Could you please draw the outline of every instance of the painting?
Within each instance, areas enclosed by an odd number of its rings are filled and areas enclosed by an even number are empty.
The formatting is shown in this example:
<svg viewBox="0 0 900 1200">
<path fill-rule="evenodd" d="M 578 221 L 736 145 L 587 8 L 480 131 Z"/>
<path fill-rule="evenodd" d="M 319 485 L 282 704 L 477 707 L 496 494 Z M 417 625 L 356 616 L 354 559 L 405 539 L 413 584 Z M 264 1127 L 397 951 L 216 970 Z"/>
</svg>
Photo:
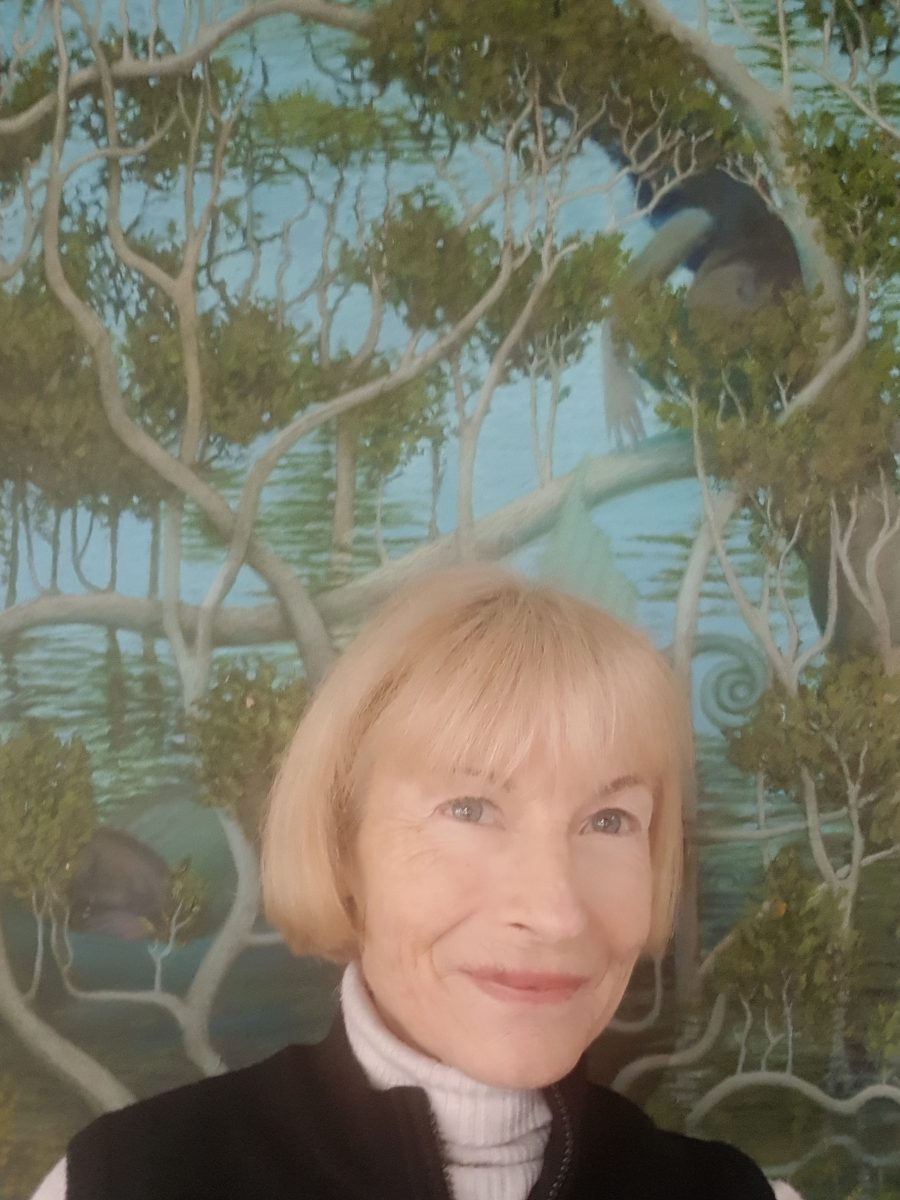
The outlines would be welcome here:
<svg viewBox="0 0 900 1200">
<path fill-rule="evenodd" d="M 616 1019 L 589 1053 L 592 1074 L 638 1101 L 663 1125 L 734 1142 L 809 1200 L 885 1200 L 900 1193 L 900 513 L 895 455 L 900 445 L 900 7 L 892 0 L 7 0 L 0 14 L 0 588 L 0 1191 L 24 1200 L 93 1114 L 323 1035 L 334 1012 L 338 966 L 292 956 L 260 912 L 258 846 L 260 819 L 278 758 L 310 694 L 357 628 L 402 581 L 457 560 L 496 559 L 585 596 L 648 631 L 692 694 L 697 770 L 685 811 L 686 873 L 677 930 L 665 955 L 641 962 Z"/>
</svg>

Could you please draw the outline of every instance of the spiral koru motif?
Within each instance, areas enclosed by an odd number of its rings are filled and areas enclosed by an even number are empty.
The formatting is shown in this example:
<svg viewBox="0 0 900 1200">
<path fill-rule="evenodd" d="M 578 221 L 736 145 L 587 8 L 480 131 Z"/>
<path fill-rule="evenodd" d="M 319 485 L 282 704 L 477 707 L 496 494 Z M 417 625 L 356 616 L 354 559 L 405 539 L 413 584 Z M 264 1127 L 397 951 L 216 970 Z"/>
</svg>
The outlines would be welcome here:
<svg viewBox="0 0 900 1200">
<path fill-rule="evenodd" d="M 769 666 L 763 654 L 754 644 L 730 635 L 714 633 L 698 635 L 694 647 L 694 656 L 701 654 L 714 654 L 722 656 L 722 660 L 706 671 L 700 682 L 699 701 L 702 712 L 714 724 L 721 728 L 733 728 L 743 724 L 749 712 L 757 703 L 769 684 Z"/>
</svg>

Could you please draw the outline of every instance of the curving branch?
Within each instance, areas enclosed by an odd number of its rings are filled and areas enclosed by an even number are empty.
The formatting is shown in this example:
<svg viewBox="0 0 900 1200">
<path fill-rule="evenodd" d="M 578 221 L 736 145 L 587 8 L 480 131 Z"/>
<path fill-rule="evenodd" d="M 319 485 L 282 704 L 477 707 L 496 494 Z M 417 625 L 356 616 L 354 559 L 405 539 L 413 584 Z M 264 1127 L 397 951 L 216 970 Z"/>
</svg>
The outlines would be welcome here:
<svg viewBox="0 0 900 1200">
<path fill-rule="evenodd" d="M 196 1055 L 205 1055 L 209 1049 L 208 1032 L 213 1005 L 219 990 L 233 963 L 250 943 L 259 910 L 260 893 L 259 866 L 256 854 L 238 820 L 218 809 L 216 813 L 222 827 L 236 870 L 236 887 L 229 912 L 202 960 L 185 996 L 187 1020 L 183 1027 L 186 1052 L 196 1062 Z M 224 1069 L 224 1063 L 217 1057 L 220 1069 Z"/>
<path fill-rule="evenodd" d="M 223 536 L 229 537 L 235 518 L 225 499 L 190 468 L 163 448 L 133 420 L 120 385 L 117 358 L 110 333 L 91 306 L 74 292 L 61 262 L 59 239 L 59 226 L 63 186 L 61 164 L 67 129 L 67 107 L 68 53 L 61 27 L 57 35 L 57 52 L 60 63 L 58 85 L 59 100 L 52 144 L 43 227 L 44 268 L 49 287 L 70 315 L 95 358 L 102 404 L 111 428 L 124 445 L 161 478 L 195 501 Z M 310 678 L 319 678 L 331 661 L 332 649 L 323 623 L 305 588 L 287 562 L 253 538 L 248 545 L 247 561 L 264 577 L 281 603 L 293 635 L 302 650 Z"/>
<path fill-rule="evenodd" d="M 653 955 L 654 981 L 654 996 L 652 1006 L 643 1017 L 631 1020 L 616 1018 L 609 1022 L 607 1029 L 617 1033 L 633 1034 L 643 1032 L 653 1027 L 658 1020 L 662 1010 L 662 1001 L 664 990 L 662 973 L 663 955 Z"/>
<path fill-rule="evenodd" d="M 265 936 L 252 934 L 259 908 L 259 873 L 256 855 L 236 821 L 226 814 L 217 811 L 237 872 L 237 887 L 228 914 L 204 956 L 184 997 L 165 990 L 162 985 L 163 962 L 173 948 L 181 924 L 176 913 L 172 920 L 167 943 L 150 952 L 154 967 L 153 987 L 141 989 L 82 989 L 72 981 L 74 954 L 66 924 L 54 923 L 51 943 L 65 991 L 75 999 L 93 1003 L 117 1003 L 149 1005 L 168 1013 L 179 1027 L 186 1057 L 206 1076 L 223 1073 L 228 1067 L 210 1041 L 209 1026 L 214 1000 L 233 962 L 244 950 Z"/>
<path fill-rule="evenodd" d="M 47 594 L 0 612 L 0 642 L 33 628 L 82 624 L 132 631 L 156 638 L 165 637 L 160 600 L 106 592 L 87 595 Z M 592 506 L 663 482 L 693 477 L 693 457 L 689 442 L 682 434 L 663 434 L 646 439 L 638 449 L 598 457 L 587 465 L 584 482 L 586 501 Z M 355 620 L 374 609 L 404 581 L 455 561 L 455 533 L 441 535 L 355 580 L 318 594 L 316 603 L 326 621 L 342 623 Z M 478 556 L 503 558 L 551 529 L 572 482 L 571 472 L 478 520 L 473 529 Z M 216 646 L 251 646 L 291 640 L 291 628 L 277 602 L 250 606 L 227 606 L 217 611 L 211 637 Z M 187 636 L 195 637 L 199 612 L 197 606 L 178 603 L 178 622 Z"/>
<path fill-rule="evenodd" d="M 733 490 L 711 499 L 711 516 L 703 516 L 681 579 L 677 598 L 672 649 L 672 664 L 686 695 L 693 695 L 693 666 L 702 586 L 714 548 L 713 529 L 724 530 L 738 506 L 739 496 Z M 675 959 L 676 993 L 682 1002 L 695 997 L 700 975 L 700 887 L 698 854 L 698 801 L 696 780 L 690 779 L 686 787 L 683 802 L 684 855 L 681 899 L 675 933 Z"/>
<path fill-rule="evenodd" d="M 2 921 L 0 916 L 0 1013 L 16 1035 L 44 1066 L 76 1090 L 95 1112 L 109 1111 L 130 1104 L 136 1098 L 119 1080 L 96 1060 L 61 1034 L 34 1011 L 17 984 L 8 955 Z"/>
<path fill-rule="evenodd" d="M 832 547 L 840 562 L 843 575 L 856 601 L 872 622 L 875 630 L 875 645 L 887 673 L 897 671 L 897 652 L 892 644 L 891 613 L 885 593 L 882 559 L 888 546 L 900 532 L 900 511 L 895 494 L 889 490 L 885 474 L 880 471 L 880 495 L 877 501 L 868 493 L 861 497 L 857 488 L 851 498 L 849 515 L 846 527 L 842 532 L 836 502 L 831 502 Z M 854 563 L 851 556 L 851 542 L 862 519 L 870 535 L 862 539 L 867 544 L 862 564 Z M 881 507 L 880 528 L 875 529 Z M 860 498 L 863 508 L 860 512 Z"/>
<path fill-rule="evenodd" d="M 853 329 L 844 343 L 820 367 L 816 374 L 786 406 L 779 414 L 777 424 L 783 424 L 797 412 L 806 409 L 816 402 L 824 392 L 863 349 L 866 343 L 870 316 L 869 282 L 866 273 L 862 270 L 857 273 L 857 308 Z"/>
<path fill-rule="evenodd" d="M 863 1088 L 853 1096 L 842 1098 L 833 1097 L 806 1079 L 785 1071 L 756 1070 L 733 1075 L 712 1087 L 693 1107 L 685 1121 L 689 1128 L 694 1128 L 721 1102 L 748 1089 L 766 1086 L 790 1090 L 807 1098 L 828 1112 L 840 1116 L 854 1116 L 870 1101 L 884 1099 L 900 1105 L 900 1087 L 885 1083 L 872 1084 Z"/>
<path fill-rule="evenodd" d="M 711 829 L 698 830 L 697 839 L 699 844 L 729 844 L 763 842 L 798 833 L 808 833 L 809 827 L 806 821 L 782 822 L 775 825 L 767 825 L 761 828 Z M 846 808 L 818 815 L 818 824 L 823 825 L 849 820 Z"/>
<path fill-rule="evenodd" d="M 373 16 L 357 7 L 320 0 L 269 0 L 247 8 L 231 17 L 211 25 L 190 49 L 180 53 L 137 59 L 125 54 L 110 65 L 112 81 L 117 85 L 159 78 L 188 77 L 197 65 L 211 56 L 213 52 L 229 38 L 262 20 L 278 15 L 294 15 L 303 20 L 362 35 L 373 25 Z M 67 76 L 65 91 L 60 95 L 59 90 L 44 95 L 20 113 L 0 120 L 0 136 L 21 134 L 52 114 L 59 101 L 63 104 L 93 89 L 101 80 L 100 67 L 90 65 Z"/>
<path fill-rule="evenodd" d="M 13 278 L 27 262 L 40 226 L 40 214 L 35 213 L 33 193 L 30 184 L 31 163 L 25 162 L 21 174 L 21 186 L 25 223 L 21 236 L 19 249 L 10 260 L 0 256 L 0 283 Z M 0 215 L 13 204 L 15 198 L 14 194 L 0 206 Z"/>
<path fill-rule="evenodd" d="M 811 1148 L 800 1157 L 789 1162 L 767 1167 L 768 1172 L 772 1175 L 791 1177 L 797 1174 L 806 1166 L 820 1156 L 835 1148 L 839 1148 L 847 1153 L 860 1163 L 872 1167 L 894 1167 L 897 1163 L 897 1152 L 889 1150 L 885 1153 L 873 1153 L 865 1148 L 857 1136 L 848 1134 L 832 1134 L 826 1137 L 817 1139 Z"/>
<path fill-rule="evenodd" d="M 612 1084 L 613 1089 L 626 1095 L 630 1085 L 643 1075 L 651 1071 L 691 1065 L 701 1060 L 708 1052 L 718 1038 L 723 1027 L 727 1008 L 727 997 L 720 993 L 714 1002 L 705 1031 L 699 1039 L 691 1046 L 682 1050 L 645 1056 L 628 1064 L 619 1071 Z"/>
<path fill-rule="evenodd" d="M 712 501 L 699 426 L 699 401 L 696 391 L 692 387 L 690 397 L 694 451 L 697 475 L 700 484 L 704 509 L 720 566 L 743 619 L 764 650 L 778 678 L 789 692 L 794 687 L 790 669 L 775 640 L 769 621 L 765 593 L 760 608 L 753 604 L 743 586 L 725 545 Z"/>
</svg>

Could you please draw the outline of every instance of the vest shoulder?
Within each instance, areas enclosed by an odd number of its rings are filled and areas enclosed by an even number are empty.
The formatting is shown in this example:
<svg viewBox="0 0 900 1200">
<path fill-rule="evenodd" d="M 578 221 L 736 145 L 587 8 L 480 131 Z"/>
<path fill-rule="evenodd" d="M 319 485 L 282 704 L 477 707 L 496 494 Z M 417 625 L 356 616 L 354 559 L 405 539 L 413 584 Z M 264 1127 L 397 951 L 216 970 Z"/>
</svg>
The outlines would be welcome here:
<svg viewBox="0 0 900 1200">
<path fill-rule="evenodd" d="M 602 1130 L 603 1156 L 608 1166 L 612 1157 L 620 1160 L 624 1176 L 634 1182 L 639 1175 L 646 1175 L 645 1196 L 665 1195 L 670 1200 L 715 1196 L 719 1200 L 774 1200 L 774 1192 L 760 1167 L 745 1153 L 731 1144 L 692 1136 L 659 1127 L 635 1102 L 607 1088 L 592 1084 L 589 1090 L 587 1142 L 592 1142 L 590 1128 L 596 1129 L 599 1147 Z"/>
<path fill-rule="evenodd" d="M 123 1108 L 97 1118 L 73 1139 L 73 1143 L 89 1135 L 108 1134 L 121 1137 L 129 1127 L 156 1128 L 164 1124 L 182 1125 L 185 1120 L 201 1120 L 205 1122 L 230 1112 L 235 1105 L 245 1106 L 257 1096 L 268 1095 L 277 1090 L 279 1082 L 288 1073 L 297 1078 L 296 1073 L 310 1056 L 313 1047 L 292 1045 L 257 1063 L 183 1085 L 137 1101 Z"/>
<path fill-rule="evenodd" d="M 179 1087 L 97 1118 L 71 1140 L 67 1156 L 68 1180 L 67 1200 L 186 1200 L 205 1200 L 213 1197 L 266 1195 L 275 1198 L 284 1195 L 283 1184 L 298 1153 L 297 1130 L 315 1122 L 315 1114 L 323 1108 L 323 1085 L 315 1047 L 291 1046 L 256 1064 Z"/>
</svg>

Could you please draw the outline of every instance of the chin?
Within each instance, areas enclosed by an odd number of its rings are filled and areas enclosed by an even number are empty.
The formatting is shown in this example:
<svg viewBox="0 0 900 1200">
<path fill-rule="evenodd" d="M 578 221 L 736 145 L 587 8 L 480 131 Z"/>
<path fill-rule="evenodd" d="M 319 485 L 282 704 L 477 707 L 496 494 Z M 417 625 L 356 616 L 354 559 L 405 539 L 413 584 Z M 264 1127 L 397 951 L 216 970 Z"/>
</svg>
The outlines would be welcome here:
<svg viewBox="0 0 900 1200">
<path fill-rule="evenodd" d="M 487 1054 L 472 1057 L 461 1069 L 475 1079 L 492 1086 L 513 1089 L 539 1089 L 555 1084 L 572 1070 L 581 1054 L 561 1055 L 515 1053 L 515 1047 L 509 1046 L 509 1057 L 495 1058 Z"/>
</svg>

